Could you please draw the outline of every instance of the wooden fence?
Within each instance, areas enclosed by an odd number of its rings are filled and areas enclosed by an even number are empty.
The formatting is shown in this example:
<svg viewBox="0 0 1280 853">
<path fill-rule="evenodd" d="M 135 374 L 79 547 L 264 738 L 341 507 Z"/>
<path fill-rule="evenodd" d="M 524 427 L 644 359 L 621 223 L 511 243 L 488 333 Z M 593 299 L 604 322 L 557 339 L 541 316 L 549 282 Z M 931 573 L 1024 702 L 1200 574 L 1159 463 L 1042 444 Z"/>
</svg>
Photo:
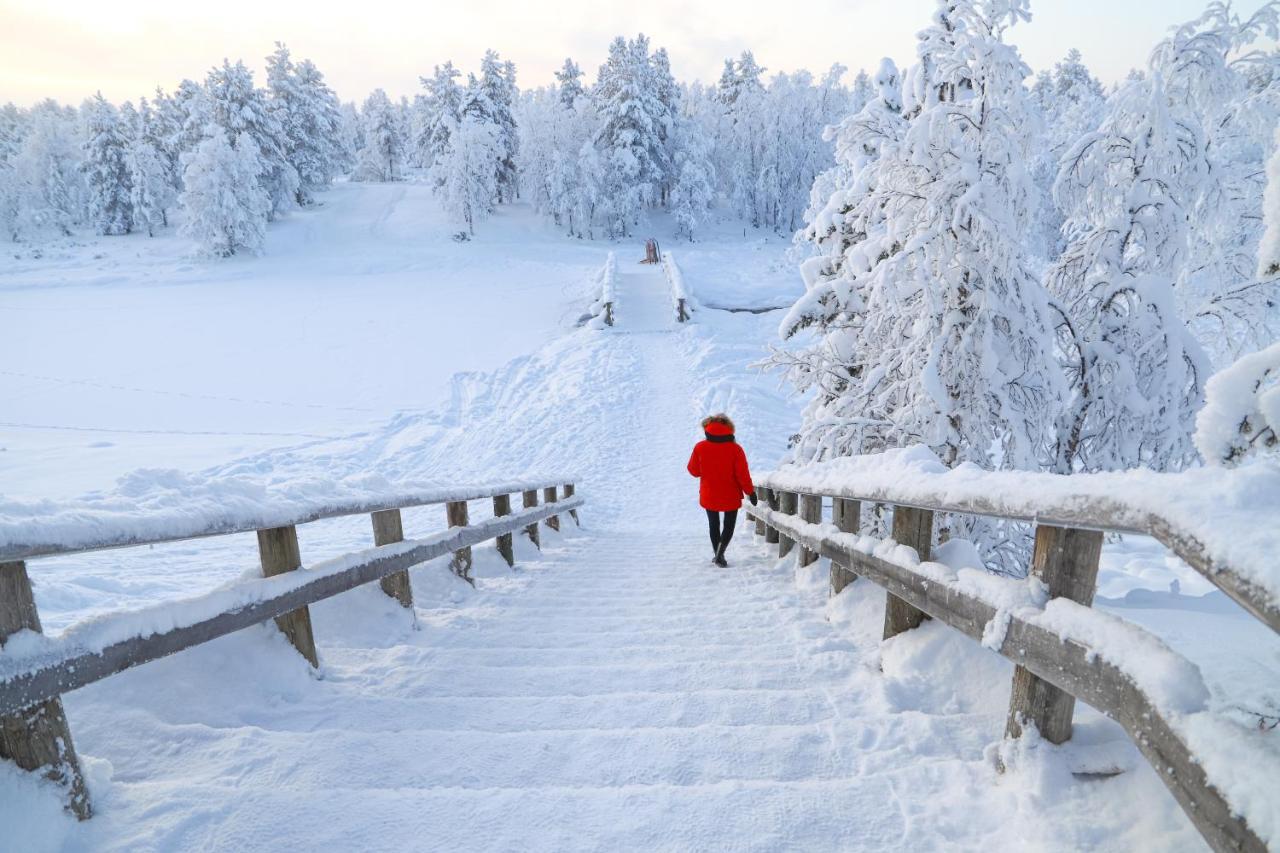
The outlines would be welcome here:
<svg viewBox="0 0 1280 853">
<path fill-rule="evenodd" d="M 661 256 L 663 272 L 670 288 L 674 311 L 677 322 L 684 323 L 691 319 L 693 308 L 693 301 L 687 292 L 682 273 L 670 252 L 663 252 Z"/>
<path fill-rule="evenodd" d="M 235 523 L 162 535 L 106 534 L 92 541 L 45 541 L 0 547 L 0 647 L 17 631 L 41 631 L 25 561 L 36 557 L 252 532 L 257 536 L 263 577 L 183 602 L 182 617 L 172 618 L 173 626 L 154 633 L 137 633 L 101 643 L 84 643 L 73 627 L 67 634 L 72 640 L 52 640 L 38 654 L 9 658 L 0 652 L 0 756 L 29 771 L 38 771 L 65 789 L 68 809 L 81 819 L 90 817 L 92 809 L 60 697 L 67 692 L 136 666 L 271 619 L 313 667 L 318 663 L 308 605 L 374 581 L 406 609 L 413 606 L 408 568 L 451 553 L 450 568 L 471 583 L 472 546 L 494 538 L 505 562 L 514 566 L 513 534 L 524 531 L 535 545 L 540 545 L 539 522 L 558 531 L 560 514 L 567 513 L 575 520 L 583 500 L 575 495 L 573 484 L 540 485 L 522 490 L 522 510 L 512 511 L 510 486 L 461 490 L 445 499 L 394 499 L 384 503 L 347 504 L 275 518 L 269 528 Z M 296 526 L 322 518 L 370 514 L 374 547 L 309 567 L 303 573 Z M 444 503 L 449 530 L 417 540 L 405 541 L 400 511 L 408 507 Z M 491 498 L 494 518 L 473 525 L 469 520 L 468 502 Z"/>
<path fill-rule="evenodd" d="M 1104 530 L 1145 533 L 1156 538 L 1275 631 L 1276 604 L 1188 537 L 1176 535 L 1174 525 L 1154 516 L 1139 524 L 1117 524 L 1115 506 L 1105 501 L 1076 500 L 1038 507 L 1035 515 L 1012 515 L 996 510 L 997 500 L 896 499 L 893 490 L 819 487 L 797 491 L 797 474 L 766 476 L 757 480 L 758 506 L 745 508 L 756 521 L 755 532 L 777 546 L 780 557 L 800 546 L 799 562 L 806 566 L 825 556 L 831 560 L 830 585 L 833 596 L 861 577 L 887 590 L 883 635 L 887 639 L 933 618 L 993 648 L 987 627 L 1008 620 L 997 650 L 1016 664 L 1005 736 L 1017 739 L 1027 725 L 1034 725 L 1045 739 L 1056 744 L 1070 739 L 1076 697 L 1120 723 L 1213 849 L 1263 851 L 1266 847 L 1244 819 L 1226 802 L 1218 780 L 1210 779 L 1188 745 L 1185 732 L 1171 722 L 1130 674 L 1083 638 L 1038 624 L 1033 616 L 1010 611 L 925 569 L 873 555 L 857 537 L 863 503 L 892 507 L 892 540 L 912 548 L 922 563 L 930 558 L 935 512 L 995 516 L 1036 523 L 1031 572 L 1043 582 L 1050 598 L 1063 597 L 1087 607 L 1092 605 Z M 823 498 L 831 498 L 832 520 L 823 523 Z"/>
</svg>

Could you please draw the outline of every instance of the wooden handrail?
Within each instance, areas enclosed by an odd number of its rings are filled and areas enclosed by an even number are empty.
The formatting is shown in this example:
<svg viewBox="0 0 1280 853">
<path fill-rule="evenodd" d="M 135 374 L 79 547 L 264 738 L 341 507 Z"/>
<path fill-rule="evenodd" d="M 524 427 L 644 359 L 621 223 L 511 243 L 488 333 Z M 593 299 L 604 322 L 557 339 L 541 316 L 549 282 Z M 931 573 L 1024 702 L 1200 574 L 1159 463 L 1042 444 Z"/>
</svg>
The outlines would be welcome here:
<svg viewBox="0 0 1280 853">
<path fill-rule="evenodd" d="M 89 531 L 67 531 L 52 525 L 47 533 L 24 542 L 5 541 L 4 526 L 0 521 L 0 563 L 52 556 L 157 544 L 249 532 L 265 529 L 300 525 L 326 519 L 464 501 L 488 499 L 536 488 L 544 488 L 549 479 L 478 486 L 446 487 L 390 493 L 375 500 L 359 500 L 310 507 L 301 511 L 274 511 L 266 508 L 257 518 L 201 523 L 175 517 L 164 533 L 158 534 L 144 532 L 149 519 L 143 517 L 114 523 L 115 532 L 95 536 Z M 130 526 L 142 528 L 136 532 L 129 531 Z"/>
<path fill-rule="evenodd" d="M 1002 502 L 997 494 L 973 494 L 958 498 L 947 498 L 944 488 L 934 495 L 904 494 L 903 490 L 890 487 L 861 487 L 856 484 L 807 488 L 797 481 L 798 473 L 781 474 L 776 472 L 757 476 L 755 482 L 775 490 L 872 503 L 883 503 L 923 510 L 990 517 L 1077 529 L 1133 533 L 1150 536 L 1161 543 L 1207 580 L 1274 632 L 1280 633 L 1280 601 L 1231 567 L 1194 536 L 1179 531 L 1173 521 L 1157 512 L 1130 506 L 1123 502 L 1088 491 L 1068 495 L 1056 501 L 1036 500 L 1035 511 L 1025 511 L 1023 506 Z"/>
<path fill-rule="evenodd" d="M 24 770 L 39 772 L 63 789 L 66 807 L 83 821 L 93 814 L 60 695 L 119 672 L 272 619 L 295 648 L 315 667 L 318 663 L 308 606 L 374 580 L 404 607 L 413 607 L 408 568 L 452 552 L 451 571 L 470 583 L 471 546 L 497 538 L 499 552 L 509 564 L 515 560 L 510 536 L 524 529 L 536 546 L 539 521 L 551 523 L 563 512 L 575 515 L 584 500 L 574 494 L 574 485 L 561 480 L 552 485 L 529 481 L 494 486 L 444 489 L 272 512 L 211 524 L 163 522 L 164 534 L 146 534 L 146 523 L 136 517 L 98 536 L 92 513 L 81 525 L 54 523 L 47 526 L 67 538 L 50 536 L 19 544 L 11 543 L 0 549 L 0 760 L 11 760 Z M 139 612 L 110 615 L 71 627 L 57 639 L 37 644 L 23 643 L 27 651 L 18 654 L 8 640 L 20 631 L 41 633 L 24 557 L 71 553 L 249 532 L 257 534 L 263 577 L 154 609 L 165 610 L 166 629 L 146 634 L 133 623 Z M 371 517 L 375 547 L 302 569 L 296 525 L 325 518 L 367 513 Z M 404 541 L 400 512 L 403 507 L 445 503 L 449 530 L 418 540 Z M 494 518 L 477 524 L 468 523 L 467 500 L 493 498 Z M 510 493 L 523 492 L 525 508 L 511 513 Z M 536 498 L 539 487 L 548 499 L 539 507 Z"/>
<path fill-rule="evenodd" d="M 397 574 L 421 563 L 480 543 L 582 505 L 582 497 L 553 502 L 466 527 L 457 527 L 417 540 L 409 540 L 370 549 L 315 565 L 308 570 L 238 584 L 233 595 L 220 591 L 201 597 L 211 604 L 260 590 L 262 596 L 252 603 L 231 606 L 194 621 L 143 637 L 134 636 L 96 649 L 85 648 L 72 633 L 71 640 L 53 640 L 40 655 L 11 659 L 0 655 L 0 715 L 11 715 L 41 700 L 52 698 L 95 682 L 119 672 L 266 621 L 349 590 Z M 183 607 L 200 610 L 200 599 L 182 601 Z"/>
<path fill-rule="evenodd" d="M 889 617 L 895 602 L 944 623 L 1006 657 L 1070 700 L 1065 707 L 1067 733 L 1069 737 L 1071 706 L 1077 696 L 1122 725 L 1201 834 L 1215 850 L 1265 851 L 1266 845 L 1208 775 L 1188 744 L 1186 718 L 1209 713 L 1201 709 L 1166 713 L 1133 674 L 1061 625 L 1038 624 L 1036 616 L 1046 610 L 1003 610 L 949 578 L 909 564 L 890 561 L 866 552 L 865 543 L 847 532 L 800 518 L 784 508 L 795 506 L 795 493 L 769 489 L 772 504 L 782 503 L 784 510 L 772 509 L 763 501 L 745 511 L 787 540 L 831 559 L 833 579 L 846 571 L 871 580 L 890 594 L 886 612 L 886 636 L 890 636 Z M 1062 714 L 1063 702 L 1042 693 L 1043 706 L 1034 708 L 1043 724 Z M 1194 674 L 1196 667 L 1164 646 L 1163 652 Z M 1027 697 L 1014 694 L 1010 719 Z M 1003 626 L 996 643 L 988 633 L 992 625 Z M 954 503 L 939 502 L 942 511 L 959 511 Z M 837 489 L 838 500 L 852 499 L 850 493 Z M 912 506 L 912 512 L 929 512 L 933 507 Z M 1087 607 L 1088 603 L 1063 602 L 1069 607 Z M 803 494 L 827 494 L 832 490 L 816 489 Z M 857 528 L 841 519 L 841 526 Z M 893 503 L 879 496 L 879 502 Z M 1160 642 L 1142 631 L 1154 643 Z"/>
</svg>

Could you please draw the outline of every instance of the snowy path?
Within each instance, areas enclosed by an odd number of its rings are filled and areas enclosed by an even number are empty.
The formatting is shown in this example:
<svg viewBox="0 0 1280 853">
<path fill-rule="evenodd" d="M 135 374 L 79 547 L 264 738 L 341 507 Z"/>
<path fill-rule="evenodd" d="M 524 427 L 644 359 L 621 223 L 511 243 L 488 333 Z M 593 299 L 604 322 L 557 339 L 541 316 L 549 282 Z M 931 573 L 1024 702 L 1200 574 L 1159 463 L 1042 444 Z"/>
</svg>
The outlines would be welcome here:
<svg viewBox="0 0 1280 853">
<path fill-rule="evenodd" d="M 54 798 L 39 799 L 26 817 L 64 830 L 48 850 L 642 850 L 1131 849 L 1138 841 L 1164 849 L 1198 849 L 1198 840 L 1148 769 L 1106 783 L 1078 784 L 1052 755 L 1032 760 L 1028 772 L 997 775 L 983 750 L 1000 736 L 1009 680 L 1008 664 L 932 623 L 880 647 L 883 594 L 865 584 L 826 607 L 825 562 L 806 570 L 776 560 L 741 526 L 724 571 L 712 565 L 695 483 L 683 470 L 708 381 L 696 356 L 706 334 L 674 322 L 666 283 L 658 269 L 637 267 L 619 276 L 618 324 L 585 346 L 582 386 L 523 362 L 515 373 L 558 386 L 558 397 L 515 384 L 511 389 L 543 423 L 575 431 L 574 449 L 584 472 L 584 528 L 549 537 L 541 554 L 518 539 L 518 572 L 499 566 L 492 548 L 477 549 L 478 592 L 461 591 L 439 564 L 414 571 L 418 626 L 374 587 L 362 588 L 312 608 L 323 669 L 319 680 L 269 626 L 242 632 L 79 691 L 66 700 L 100 812 L 88 825 L 72 826 L 47 813 Z M 1115 740 L 1114 725 L 1089 720 L 1078 731 L 1084 743 Z M 350 525 L 345 535 L 367 537 L 367 526 Z"/>
</svg>

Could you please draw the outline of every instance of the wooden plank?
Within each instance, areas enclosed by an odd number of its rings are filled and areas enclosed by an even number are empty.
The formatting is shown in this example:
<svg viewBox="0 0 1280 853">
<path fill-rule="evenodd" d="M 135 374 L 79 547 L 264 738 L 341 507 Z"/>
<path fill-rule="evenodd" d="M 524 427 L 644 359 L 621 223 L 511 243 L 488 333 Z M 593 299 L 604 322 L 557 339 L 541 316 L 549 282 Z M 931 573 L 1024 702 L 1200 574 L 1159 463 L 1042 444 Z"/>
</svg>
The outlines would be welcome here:
<svg viewBox="0 0 1280 853">
<path fill-rule="evenodd" d="M 496 538 L 496 548 L 510 568 L 514 566 L 514 555 L 512 533 L 504 533 Z M 506 494 L 493 497 L 493 514 L 496 519 L 510 515 L 511 511 L 510 495 Z"/>
<path fill-rule="evenodd" d="M 778 494 L 779 512 L 788 515 L 796 515 L 798 508 L 798 496 L 795 492 L 780 491 Z M 778 548 L 778 558 L 785 557 L 794 547 L 795 541 L 779 531 Z"/>
<path fill-rule="evenodd" d="M 1263 852 L 1267 848 L 1243 819 L 1237 817 L 1219 789 L 1210 782 L 1184 740 L 1170 727 L 1138 685 L 1094 648 L 1011 615 L 999 653 L 1120 722 L 1189 818 L 1213 849 Z M 766 520 L 828 557 L 853 566 L 856 572 L 916 608 L 981 642 L 985 626 L 997 615 L 996 608 L 982 600 L 905 567 L 834 544 L 821 536 L 810 536 L 796 526 L 796 519 L 765 510 Z"/>
<path fill-rule="evenodd" d="M 575 496 L 575 486 L 571 483 L 563 485 L 563 497 L 568 498 Z M 572 508 L 569 513 L 573 520 L 576 526 L 580 527 L 580 522 L 577 510 Z"/>
<path fill-rule="evenodd" d="M 8 714 L 0 714 L 0 760 L 11 761 L 24 771 L 37 772 L 63 790 L 66 808 L 82 821 L 92 816 L 92 807 L 61 700 L 54 696 L 42 699 Z M 40 633 L 42 629 L 24 561 L 0 562 L 0 649 L 11 634 L 24 630 Z"/>
<path fill-rule="evenodd" d="M 543 498 L 546 503 L 554 503 L 557 499 L 557 488 L 553 486 L 544 487 L 543 494 Z M 561 530 L 558 516 L 553 515 L 548 517 L 545 521 L 546 526 L 551 529 L 557 531 Z"/>
<path fill-rule="evenodd" d="M 768 496 L 766 487 L 757 485 L 755 488 L 755 493 L 757 500 L 757 505 L 768 505 Z M 755 521 L 755 532 L 757 536 L 764 536 L 766 533 L 766 525 L 762 518 L 757 517 Z"/>
<path fill-rule="evenodd" d="M 539 502 L 537 490 L 527 490 L 522 492 L 522 505 L 525 509 L 529 509 L 537 507 Z M 540 533 L 538 524 L 535 523 L 527 526 L 524 531 L 534 545 L 540 549 Z"/>
<path fill-rule="evenodd" d="M 451 558 L 450 567 L 452 572 L 474 586 L 474 581 L 470 575 L 473 564 L 473 554 L 470 546 L 466 546 L 456 550 Z M 466 501 L 452 501 L 446 503 L 446 519 L 449 527 L 466 527 L 469 523 L 468 505 Z"/>
<path fill-rule="evenodd" d="M 897 543 L 913 548 L 921 561 L 929 560 L 931 551 L 933 516 L 931 511 L 896 505 L 893 510 L 892 537 Z M 883 638 L 888 639 L 918 626 L 927 617 L 926 613 L 890 593 L 886 600 Z"/>
<path fill-rule="evenodd" d="M 320 565 L 312 572 L 300 573 L 306 580 L 290 576 L 290 584 L 243 605 L 191 623 L 143 637 L 131 638 L 95 651 L 63 646 L 43 657 L 12 663 L 0 655 L 0 714 L 13 714 L 28 706 L 97 681 L 121 671 L 243 629 L 436 558 L 537 522 L 547 515 L 582 503 L 579 497 L 573 503 L 563 502 L 561 507 L 537 507 L 503 519 L 493 519 L 465 528 L 456 528 L 404 545 L 402 549 L 380 549 L 337 572 L 325 573 Z"/>
<path fill-rule="evenodd" d="M 371 514 L 374 542 L 376 546 L 380 546 L 399 542 L 404 540 L 402 520 L 400 509 L 378 511 Z M 408 571 L 383 577 L 380 582 L 381 589 L 389 596 L 397 600 L 403 607 L 412 610 L 413 606 L 412 590 Z"/>
<path fill-rule="evenodd" d="M 805 521 L 811 523 L 820 523 L 822 519 L 822 499 L 819 495 L 802 494 L 800 498 L 800 517 Z M 820 557 L 818 553 L 802 547 L 799 559 L 800 566 L 806 566 L 818 561 Z"/>
<path fill-rule="evenodd" d="M 275 576 L 298 569 L 301 563 L 296 527 L 288 526 L 257 531 L 260 559 L 264 577 Z M 309 609 L 304 606 L 294 611 L 275 617 L 276 624 L 289 641 L 314 667 L 318 668 L 318 658 L 315 646 Z"/>
<path fill-rule="evenodd" d="M 857 534 L 860 529 L 860 502 L 843 498 L 833 498 L 833 521 L 841 532 Z M 837 595 L 857 579 L 857 575 L 847 566 L 832 559 L 830 573 L 830 581 L 831 595 Z"/>
<path fill-rule="evenodd" d="M 1094 597 L 1103 536 L 1100 532 L 1041 525 L 1036 528 L 1031 573 L 1044 581 L 1050 597 L 1064 597 L 1090 607 Z M 1025 723 L 1033 723 L 1042 737 L 1052 743 L 1061 744 L 1071 737 L 1075 697 L 1037 676 L 1023 666 L 1017 666 L 1014 674 L 1005 736 L 1014 739 L 1021 737 Z"/>
</svg>

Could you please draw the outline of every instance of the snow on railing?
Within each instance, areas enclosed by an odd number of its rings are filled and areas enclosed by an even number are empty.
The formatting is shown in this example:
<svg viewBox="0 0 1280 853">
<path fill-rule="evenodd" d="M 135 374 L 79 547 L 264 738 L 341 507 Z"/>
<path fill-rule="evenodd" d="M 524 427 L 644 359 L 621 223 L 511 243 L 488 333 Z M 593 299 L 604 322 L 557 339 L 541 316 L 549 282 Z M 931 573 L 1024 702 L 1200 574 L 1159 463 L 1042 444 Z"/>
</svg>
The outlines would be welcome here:
<svg viewBox="0 0 1280 853">
<path fill-rule="evenodd" d="M 939 620 L 1016 663 L 1006 735 L 1017 739 L 1029 725 L 1054 744 L 1068 740 L 1076 697 L 1120 722 L 1207 841 L 1217 850 L 1262 850 L 1280 841 L 1280 813 L 1258 793 L 1271 790 L 1280 768 L 1280 753 L 1237 722 L 1209 708 L 1209 694 L 1197 667 L 1140 627 L 1091 609 L 1104 530 L 1134 531 L 1154 535 L 1275 631 L 1277 569 L 1270 558 L 1280 547 L 1280 528 L 1273 521 L 1280 502 L 1280 466 L 1261 462 L 1235 471 L 1199 470 L 1173 474 L 1142 472 L 1069 476 L 945 467 L 923 447 L 788 468 L 756 478 L 759 506 L 746 508 L 761 533 L 785 555 L 799 543 L 802 565 L 830 557 L 833 595 L 863 576 L 887 590 L 884 638 L 915 628 L 926 616 Z M 984 515 L 1037 523 L 1030 577 L 1020 580 L 996 576 L 979 569 L 956 569 L 930 560 L 934 512 Z M 892 538 L 884 541 L 859 534 L 862 502 L 893 506 Z M 832 521 L 824 524 L 822 497 L 832 497 Z"/>
<path fill-rule="evenodd" d="M 599 293 L 598 297 L 591 307 L 590 312 L 592 316 L 598 318 L 607 326 L 612 326 L 614 322 L 614 314 L 616 299 L 617 265 L 615 253 L 611 250 L 607 256 L 606 261 L 599 275 Z"/>
<path fill-rule="evenodd" d="M 662 267 L 670 288 L 676 320 L 681 323 L 688 321 L 694 309 L 694 303 L 686 288 L 682 272 L 669 251 L 661 254 Z"/>
<path fill-rule="evenodd" d="M 478 486 L 418 485 L 392 488 L 383 482 L 308 483 L 290 488 L 252 488 L 237 478 L 209 481 L 187 479 L 171 488 L 126 495 L 93 496 L 77 504 L 8 502 L 0 505 L 0 720 L 5 730 L 5 756 L 26 771 L 39 771 L 64 789 L 67 808 L 83 820 L 93 813 L 60 698 L 65 693 L 127 669 L 273 618 L 288 640 L 314 667 L 318 664 L 309 610 L 311 604 L 374 581 L 407 609 L 413 606 L 408 568 L 451 553 L 450 570 L 471 583 L 472 546 L 494 538 L 507 565 L 514 565 L 513 535 L 522 530 L 536 546 L 540 544 L 539 522 L 558 531 L 562 512 L 575 519 L 582 502 L 568 478 L 541 478 Z M 55 640 L 43 637 L 25 562 L 27 558 L 164 542 L 256 531 L 263 578 L 244 580 L 202 596 L 139 610 L 102 616 L 70 627 Z M 302 569 L 296 526 L 320 519 L 359 514 L 371 515 L 374 547 Z M 449 530 L 418 540 L 404 540 L 402 508 L 444 503 Z M 491 498 L 494 518 L 474 525 L 469 522 L 468 501 Z M 511 494 L 521 493 L 523 510 L 512 513 Z"/>
</svg>

